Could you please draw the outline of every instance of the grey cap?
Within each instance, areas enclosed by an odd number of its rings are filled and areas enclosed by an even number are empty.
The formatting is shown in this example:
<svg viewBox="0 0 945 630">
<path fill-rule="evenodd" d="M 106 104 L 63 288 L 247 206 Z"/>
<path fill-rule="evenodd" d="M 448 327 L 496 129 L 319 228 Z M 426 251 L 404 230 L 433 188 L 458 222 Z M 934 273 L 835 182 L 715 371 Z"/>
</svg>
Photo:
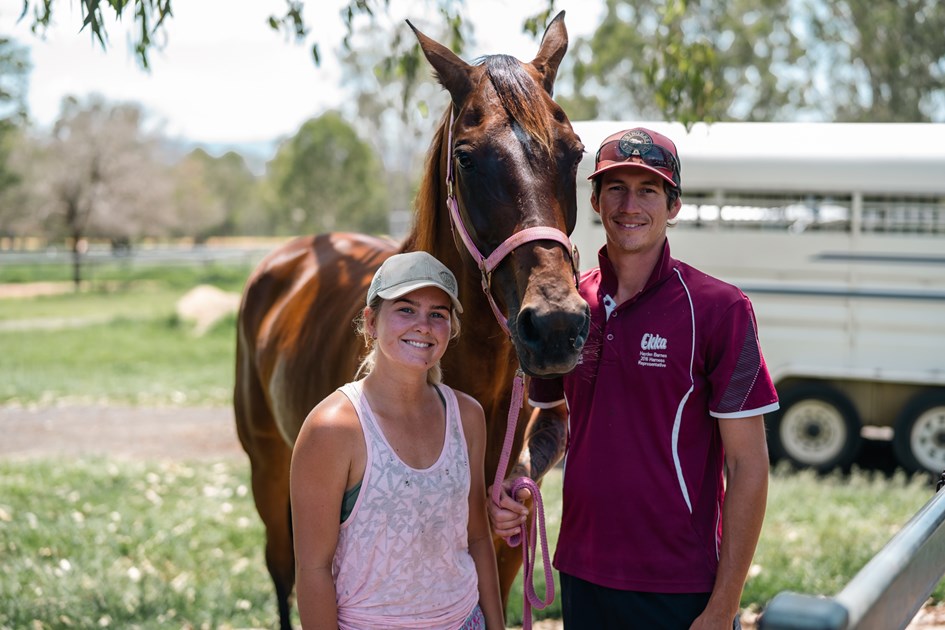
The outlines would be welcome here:
<svg viewBox="0 0 945 630">
<path fill-rule="evenodd" d="M 431 286 L 437 287 L 448 294 L 456 311 L 461 314 L 463 310 L 458 297 L 458 285 L 453 273 L 437 259 L 424 250 L 393 255 L 385 261 L 374 275 L 368 291 L 366 302 L 369 306 L 376 296 L 386 300 L 395 299 L 420 288 Z"/>
</svg>

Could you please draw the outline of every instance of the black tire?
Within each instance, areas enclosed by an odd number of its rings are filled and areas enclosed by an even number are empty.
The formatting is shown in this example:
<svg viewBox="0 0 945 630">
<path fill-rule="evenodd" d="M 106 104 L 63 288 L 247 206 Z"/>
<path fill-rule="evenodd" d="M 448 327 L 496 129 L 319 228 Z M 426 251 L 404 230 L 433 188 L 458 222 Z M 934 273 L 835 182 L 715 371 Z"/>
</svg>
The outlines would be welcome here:
<svg viewBox="0 0 945 630">
<path fill-rule="evenodd" d="M 926 471 L 938 477 L 945 469 L 945 389 L 933 389 L 921 392 L 912 398 L 899 415 L 894 429 L 893 450 L 899 464 L 909 472 Z"/>
<path fill-rule="evenodd" d="M 780 409 L 766 417 L 767 436 L 770 455 L 773 461 L 786 460 L 795 468 L 811 468 L 824 473 L 835 468 L 847 468 L 854 462 L 861 446 L 861 423 L 854 407 L 846 396 L 831 386 L 820 383 L 809 382 L 797 385 L 780 394 Z"/>
</svg>

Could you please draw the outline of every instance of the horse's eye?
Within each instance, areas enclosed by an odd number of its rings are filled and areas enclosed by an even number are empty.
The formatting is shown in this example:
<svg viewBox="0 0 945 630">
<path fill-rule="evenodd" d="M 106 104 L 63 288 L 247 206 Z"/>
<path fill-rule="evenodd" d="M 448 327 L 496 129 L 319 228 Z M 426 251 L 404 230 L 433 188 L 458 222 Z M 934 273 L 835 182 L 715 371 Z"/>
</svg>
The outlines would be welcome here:
<svg viewBox="0 0 945 630">
<path fill-rule="evenodd" d="M 456 159 L 460 167 L 464 170 L 470 170 L 473 166 L 473 161 L 471 157 L 468 153 L 464 152 L 456 152 Z"/>
<path fill-rule="evenodd" d="M 576 173 L 577 170 L 583 158 L 583 153 L 579 153 L 576 155 L 572 155 L 571 160 L 570 169 L 572 173 Z"/>
</svg>

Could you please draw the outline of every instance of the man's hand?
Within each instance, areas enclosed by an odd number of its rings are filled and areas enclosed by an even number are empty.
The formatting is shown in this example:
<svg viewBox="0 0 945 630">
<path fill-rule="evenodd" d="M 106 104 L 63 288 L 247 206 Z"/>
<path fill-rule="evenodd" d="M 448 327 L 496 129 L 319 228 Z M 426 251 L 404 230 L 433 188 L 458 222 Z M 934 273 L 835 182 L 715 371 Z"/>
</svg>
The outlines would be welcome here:
<svg viewBox="0 0 945 630">
<path fill-rule="evenodd" d="M 498 506 L 491 498 L 487 500 L 489 517 L 493 533 L 503 538 L 507 538 L 521 533 L 521 528 L 526 522 L 529 512 L 527 505 L 531 500 L 531 494 L 528 489 L 522 488 L 518 492 L 515 500 L 508 494 L 514 480 L 508 478 L 502 482 Z M 492 487 L 489 487 L 488 496 L 492 497 Z"/>
</svg>

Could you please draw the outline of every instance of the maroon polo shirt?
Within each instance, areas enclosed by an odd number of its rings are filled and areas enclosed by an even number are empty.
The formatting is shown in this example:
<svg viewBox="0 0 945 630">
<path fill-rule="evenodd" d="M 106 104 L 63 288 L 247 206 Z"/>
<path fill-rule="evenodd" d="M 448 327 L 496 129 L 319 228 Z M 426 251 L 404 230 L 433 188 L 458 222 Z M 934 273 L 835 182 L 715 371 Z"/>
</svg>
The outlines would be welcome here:
<svg viewBox="0 0 945 630">
<path fill-rule="evenodd" d="M 717 419 L 730 422 L 774 411 L 779 403 L 759 346 L 755 317 L 749 300 L 740 290 L 671 257 L 667 241 L 660 260 L 642 292 L 607 314 L 617 290 L 617 277 L 603 247 L 599 255 L 600 267 L 582 274 L 580 292 L 592 310 L 590 331 L 580 364 L 562 379 L 531 379 L 529 397 L 533 405 L 547 407 L 566 398 L 569 408 L 569 440 L 564 476 L 562 521 L 554 562 L 556 569 L 593 583 L 617 589 L 669 593 L 708 592 L 713 588 L 718 563 L 723 498 L 723 451 Z"/>
</svg>

